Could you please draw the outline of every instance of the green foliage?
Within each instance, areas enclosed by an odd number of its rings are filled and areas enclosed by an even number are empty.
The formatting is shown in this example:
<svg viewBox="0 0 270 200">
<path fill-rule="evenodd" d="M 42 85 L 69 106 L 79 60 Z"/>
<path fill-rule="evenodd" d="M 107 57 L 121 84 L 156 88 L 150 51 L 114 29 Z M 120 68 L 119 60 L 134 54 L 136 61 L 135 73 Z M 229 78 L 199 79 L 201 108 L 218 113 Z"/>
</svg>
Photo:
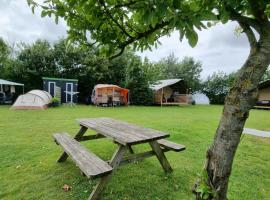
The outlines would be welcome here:
<svg viewBox="0 0 270 200">
<path fill-rule="evenodd" d="M 92 88 L 97 84 L 102 83 L 119 85 L 124 87 L 126 83 L 127 74 L 127 67 L 134 64 L 133 60 L 137 60 L 136 64 L 138 69 L 144 72 L 143 80 L 147 83 L 143 87 L 148 86 L 148 81 L 155 79 L 150 72 L 154 65 L 148 61 L 142 62 L 140 58 L 131 51 L 127 51 L 121 56 L 112 60 L 99 56 L 95 47 L 82 48 L 81 46 L 69 44 L 63 39 L 62 39 L 52 44 L 44 40 L 38 40 L 32 44 L 21 44 L 17 54 L 13 59 L 8 59 L 1 71 L 1 78 L 12 79 L 10 80 L 21 82 L 25 84 L 25 92 L 34 89 L 42 89 L 43 87 L 42 77 L 75 78 L 79 80 L 79 85 L 78 89 L 80 102 L 85 102 L 86 97 L 90 97 Z M 146 94 L 136 92 L 138 98 L 142 98 Z M 145 99 L 142 104 L 146 104 Z"/>
<path fill-rule="evenodd" d="M 5 74 L 5 68 L 7 67 L 6 65 L 8 64 L 10 53 L 10 49 L 9 47 L 1 37 L 0 38 L 0 74 L 3 75 Z"/>
<path fill-rule="evenodd" d="M 166 79 L 180 78 L 184 80 L 187 85 L 192 91 L 196 91 L 200 89 L 201 86 L 200 81 L 201 83 L 200 77 L 202 70 L 202 66 L 200 62 L 196 62 L 192 57 L 186 57 L 182 60 L 180 61 L 176 58 L 174 54 L 170 54 L 168 57 L 158 62 L 158 65 L 162 66 L 163 72 L 163 77 Z"/>
<path fill-rule="evenodd" d="M 151 84 L 155 82 L 164 78 L 163 68 L 165 67 L 158 63 L 156 63 L 150 62 L 148 58 L 146 56 L 143 62 L 142 67 L 142 68 L 145 74 L 147 81 L 148 79 L 149 84 Z"/>
<path fill-rule="evenodd" d="M 225 98 L 229 90 L 232 85 L 236 75 L 236 73 L 226 74 L 223 72 L 214 72 L 210 77 L 209 75 L 207 79 L 203 84 L 203 86 L 202 91 L 207 95 L 209 99 L 211 104 L 224 104 Z"/>
<path fill-rule="evenodd" d="M 41 5 L 32 0 L 28 0 L 28 4 L 33 10 L 39 5 L 42 9 L 41 15 L 42 17 L 55 15 L 56 22 L 60 16 L 66 21 L 69 27 L 68 34 L 70 39 L 81 44 L 88 44 L 92 42 L 99 42 L 101 52 L 108 56 L 113 54 L 119 50 L 123 49 L 132 42 L 134 50 L 140 50 L 151 49 L 151 47 L 159 45 L 158 38 L 169 34 L 174 30 L 180 31 L 180 41 L 185 36 L 192 47 L 197 44 L 198 40 L 197 30 L 208 28 L 204 24 L 204 20 L 217 20 L 216 14 L 213 11 L 214 2 L 210 1 L 188 0 L 190 1 L 167 1 L 163 0 L 155 1 L 141 1 L 137 0 L 133 1 L 125 0 L 121 1 L 103 0 L 83 0 L 71 1 L 47 0 Z"/>
<path fill-rule="evenodd" d="M 0 37 L 0 62 L 2 62 L 2 61 L 7 59 L 10 53 L 10 49 L 8 45 L 9 44 L 5 44 L 7 43 Z"/>
<path fill-rule="evenodd" d="M 203 170 L 202 174 L 199 174 L 199 179 L 197 183 L 197 188 L 196 186 L 195 192 L 199 194 L 201 199 L 203 200 L 212 199 L 216 197 L 216 192 L 213 187 L 212 189 L 209 183 L 209 179 L 208 174 L 206 170 Z"/>
<path fill-rule="evenodd" d="M 26 90 L 30 90 L 44 87 L 43 86 L 42 77 L 45 76 L 58 76 L 58 71 L 57 66 L 54 61 L 53 49 L 48 41 L 44 40 L 38 40 L 32 44 L 21 44 L 20 51 L 17 57 L 16 69 L 18 73 L 13 74 L 15 80 L 19 79 L 24 81 Z"/>
<path fill-rule="evenodd" d="M 270 80 L 270 69 L 268 69 L 265 73 L 262 79 L 262 81 L 269 80 Z"/>
<path fill-rule="evenodd" d="M 149 82 L 147 78 L 147 76 L 145 72 L 141 66 L 142 66 L 141 59 L 140 61 L 139 57 L 134 57 L 130 62 L 128 66 L 127 66 L 125 87 L 129 89 L 130 91 L 129 96 L 130 94 L 130 100 L 131 104 L 140 105 L 151 105 L 153 102 L 153 93 L 151 89 L 149 87 Z"/>
<path fill-rule="evenodd" d="M 55 97 L 53 98 L 52 99 L 51 103 L 60 103 L 60 99 Z"/>
</svg>

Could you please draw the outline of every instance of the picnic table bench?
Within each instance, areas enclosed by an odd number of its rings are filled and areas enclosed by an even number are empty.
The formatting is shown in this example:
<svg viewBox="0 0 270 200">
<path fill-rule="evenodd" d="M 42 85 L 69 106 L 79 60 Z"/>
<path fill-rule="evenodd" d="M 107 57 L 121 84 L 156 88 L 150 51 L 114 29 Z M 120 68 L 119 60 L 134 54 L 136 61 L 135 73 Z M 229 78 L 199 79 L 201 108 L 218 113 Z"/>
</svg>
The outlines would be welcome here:
<svg viewBox="0 0 270 200">
<path fill-rule="evenodd" d="M 109 118 L 89 118 L 87 119 L 77 119 L 78 122 L 81 127 L 78 133 L 73 138 L 66 133 L 57 133 L 53 135 L 55 142 L 61 146 L 64 151 L 58 160 L 58 162 L 63 162 L 70 156 L 71 158 L 76 164 L 87 178 L 94 178 L 101 177 L 101 178 L 90 195 L 89 200 L 94 200 L 98 199 L 106 184 L 118 166 L 142 160 L 147 157 L 156 156 L 165 172 L 171 172 L 172 169 L 164 153 L 164 152 L 171 151 L 179 152 L 185 150 L 185 146 L 163 139 L 170 136 L 169 134 L 148 128 L 139 127 L 139 126 Z M 90 140 L 99 139 L 102 138 L 111 138 L 118 146 L 110 161 L 104 161 L 81 144 L 78 142 Z M 143 143 L 149 143 L 152 150 L 139 153 L 135 153 L 131 147 L 134 145 Z M 96 131 L 96 135 L 84 135 L 88 128 Z M 127 155 L 126 155 L 128 151 L 131 152 Z"/>
</svg>

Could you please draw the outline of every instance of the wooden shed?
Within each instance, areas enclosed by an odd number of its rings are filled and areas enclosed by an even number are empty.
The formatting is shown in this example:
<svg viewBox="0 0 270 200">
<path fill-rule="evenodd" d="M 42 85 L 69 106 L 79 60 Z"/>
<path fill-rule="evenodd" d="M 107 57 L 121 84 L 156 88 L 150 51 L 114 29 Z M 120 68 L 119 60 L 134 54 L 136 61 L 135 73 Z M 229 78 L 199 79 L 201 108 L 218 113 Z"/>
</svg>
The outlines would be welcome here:
<svg viewBox="0 0 270 200">
<path fill-rule="evenodd" d="M 191 103 L 191 95 L 189 95 L 187 86 L 183 79 L 168 79 L 166 80 L 160 80 L 155 82 L 154 84 L 150 85 L 150 87 L 154 92 L 154 102 L 155 104 L 166 105 L 186 105 L 190 103 Z"/>
<path fill-rule="evenodd" d="M 259 91 L 258 101 L 256 107 L 259 108 L 266 108 L 270 109 L 270 80 L 266 80 L 266 81 L 260 83 L 258 87 Z"/>
<path fill-rule="evenodd" d="M 60 99 L 61 103 L 71 103 L 71 104 L 79 102 L 78 101 L 78 81 L 77 79 L 73 79 L 55 78 L 43 77 L 43 90 L 48 92 L 52 97 L 56 97 Z"/>
<path fill-rule="evenodd" d="M 105 105 L 109 106 L 122 105 L 128 105 L 129 103 L 129 90 L 125 88 L 122 88 L 116 85 L 106 84 L 98 84 L 93 88 L 91 99 L 93 104 L 98 105 Z"/>
</svg>

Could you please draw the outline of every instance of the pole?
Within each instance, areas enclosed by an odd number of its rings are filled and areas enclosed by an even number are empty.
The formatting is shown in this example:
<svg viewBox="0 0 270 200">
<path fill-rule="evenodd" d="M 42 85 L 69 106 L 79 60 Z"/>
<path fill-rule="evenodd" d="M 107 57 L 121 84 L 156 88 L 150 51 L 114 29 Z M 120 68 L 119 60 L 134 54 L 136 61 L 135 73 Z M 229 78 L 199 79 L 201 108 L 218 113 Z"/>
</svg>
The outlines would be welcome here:
<svg viewBox="0 0 270 200">
<path fill-rule="evenodd" d="M 163 87 L 161 90 L 161 103 L 160 101 L 161 105 L 160 103 L 161 107 L 163 103 Z"/>
<path fill-rule="evenodd" d="M 113 90 L 112 101 L 112 105 L 114 108 L 114 88 L 113 86 Z"/>
</svg>

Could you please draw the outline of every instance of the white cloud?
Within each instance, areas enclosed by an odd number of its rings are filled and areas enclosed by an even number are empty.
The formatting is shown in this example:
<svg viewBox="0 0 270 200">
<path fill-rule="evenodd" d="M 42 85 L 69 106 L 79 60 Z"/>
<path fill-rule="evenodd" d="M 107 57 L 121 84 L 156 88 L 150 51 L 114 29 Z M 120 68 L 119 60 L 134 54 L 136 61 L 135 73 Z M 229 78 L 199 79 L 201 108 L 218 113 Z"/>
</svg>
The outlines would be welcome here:
<svg viewBox="0 0 270 200">
<path fill-rule="evenodd" d="M 238 36 L 233 33 L 237 23 L 229 23 L 225 25 L 219 24 L 210 29 L 199 32 L 199 40 L 198 44 L 195 48 L 191 48 L 186 40 L 182 42 L 179 41 L 179 35 L 176 31 L 169 37 L 165 37 L 161 38 L 162 45 L 152 51 L 153 52 L 147 51 L 137 54 L 149 57 L 151 61 L 156 61 L 173 53 L 181 59 L 185 56 L 191 56 L 203 63 L 203 78 L 215 71 L 221 70 L 227 72 L 238 70 L 244 62 L 248 54 L 249 49 L 247 40 L 244 35 Z M 1 0 L 0 9 L 0 37 L 2 37 L 10 43 L 17 42 L 32 42 L 39 38 L 53 41 L 66 36 L 66 23 L 62 20 L 56 25 L 53 18 L 40 18 L 40 12 L 38 11 L 33 15 L 25 0 Z"/>
<path fill-rule="evenodd" d="M 64 21 L 60 20 L 59 24 L 55 24 L 54 19 L 46 17 L 47 18 L 40 18 L 40 13 L 37 9 L 35 14 L 33 14 L 30 8 L 27 4 L 26 0 L 2 0 L 0 7 L 0 36 L 9 42 L 32 42 L 40 38 L 44 39 L 48 39 L 49 41 L 53 41 L 66 36 L 66 26 Z"/>
<path fill-rule="evenodd" d="M 202 75 L 204 78 L 215 71 L 221 70 L 228 73 L 236 70 L 240 68 L 243 64 L 248 55 L 249 51 L 248 41 L 244 35 L 235 35 L 234 30 L 237 24 L 232 22 L 225 25 L 219 24 L 207 30 L 199 31 L 199 40 L 197 46 L 193 48 L 189 46 L 188 42 L 184 39 L 181 43 L 179 40 L 179 35 L 176 31 L 169 37 L 165 37 L 161 38 L 162 45 L 152 51 L 146 51 L 138 54 L 140 55 L 149 57 L 152 61 L 157 61 L 161 58 L 173 53 L 181 59 L 186 56 L 191 56 L 198 60 L 202 62 L 203 67 L 203 71 Z"/>
</svg>

